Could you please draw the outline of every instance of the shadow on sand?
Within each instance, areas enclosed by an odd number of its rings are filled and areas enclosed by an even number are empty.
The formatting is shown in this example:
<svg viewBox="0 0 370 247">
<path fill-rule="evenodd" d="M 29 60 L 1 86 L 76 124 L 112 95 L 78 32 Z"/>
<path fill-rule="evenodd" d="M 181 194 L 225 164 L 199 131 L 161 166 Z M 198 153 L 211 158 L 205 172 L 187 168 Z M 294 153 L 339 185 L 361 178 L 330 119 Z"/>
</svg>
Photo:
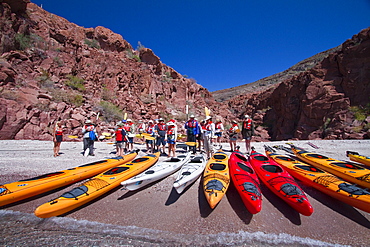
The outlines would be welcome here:
<svg viewBox="0 0 370 247">
<path fill-rule="evenodd" d="M 261 184 L 261 189 L 262 193 L 267 200 L 275 207 L 289 220 L 294 224 L 297 225 L 301 225 L 301 221 L 300 214 L 280 198 L 271 191 L 262 183 Z"/>
<path fill-rule="evenodd" d="M 250 224 L 251 221 L 253 217 L 253 214 L 250 213 L 245 206 L 240 196 L 233 183 L 231 183 L 226 194 L 228 200 L 231 206 L 240 219 L 246 224 Z"/>
</svg>

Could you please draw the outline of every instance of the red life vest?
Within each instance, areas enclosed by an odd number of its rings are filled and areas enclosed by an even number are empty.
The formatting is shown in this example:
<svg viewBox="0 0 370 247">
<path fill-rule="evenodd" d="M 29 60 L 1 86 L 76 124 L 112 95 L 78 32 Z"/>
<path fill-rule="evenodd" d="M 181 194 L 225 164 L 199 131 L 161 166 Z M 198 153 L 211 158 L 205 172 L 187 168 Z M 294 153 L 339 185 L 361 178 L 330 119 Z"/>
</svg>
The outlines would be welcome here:
<svg viewBox="0 0 370 247">
<path fill-rule="evenodd" d="M 234 128 L 238 125 L 234 123 L 230 129 L 229 130 L 230 134 L 231 133 L 235 132 L 235 129 Z"/>
<path fill-rule="evenodd" d="M 221 121 L 220 123 L 219 121 L 217 124 L 216 122 L 215 129 L 221 129 L 222 125 Z"/>
<path fill-rule="evenodd" d="M 158 125 L 158 130 L 163 131 L 167 130 L 166 129 L 166 125 L 163 123 L 164 124 L 159 123 L 158 123 L 157 127 Z"/>
<path fill-rule="evenodd" d="M 249 130 L 251 129 L 252 125 L 252 120 L 250 119 L 246 119 L 248 120 L 244 120 L 243 123 L 243 128 Z"/>
<path fill-rule="evenodd" d="M 212 121 L 211 121 L 207 122 L 207 124 L 205 125 L 205 129 L 208 131 L 211 131 L 212 129 L 211 125 L 212 127 L 211 123 L 212 125 Z"/>
<path fill-rule="evenodd" d="M 131 123 L 127 123 L 123 128 L 128 132 L 131 132 L 131 128 L 133 124 L 134 123 L 129 124 Z"/>
<path fill-rule="evenodd" d="M 153 134 L 154 125 L 149 125 L 146 129 L 146 133 L 151 134 Z"/>
<path fill-rule="evenodd" d="M 196 128 L 196 122 L 197 124 L 196 120 L 189 120 L 187 123 L 188 127 L 191 128 Z"/>
<path fill-rule="evenodd" d="M 119 128 L 117 128 L 115 132 L 116 136 L 116 141 L 123 141 L 123 137 L 122 132 L 123 128 L 121 127 Z"/>
<path fill-rule="evenodd" d="M 63 135 L 63 129 L 62 128 L 58 128 L 57 127 L 56 132 L 55 134 L 58 135 Z"/>
<path fill-rule="evenodd" d="M 143 129 L 143 125 L 145 124 L 141 123 L 138 127 L 138 129 Z"/>
<path fill-rule="evenodd" d="M 169 126 L 167 131 L 167 135 L 173 135 L 175 132 L 175 126 Z"/>
</svg>

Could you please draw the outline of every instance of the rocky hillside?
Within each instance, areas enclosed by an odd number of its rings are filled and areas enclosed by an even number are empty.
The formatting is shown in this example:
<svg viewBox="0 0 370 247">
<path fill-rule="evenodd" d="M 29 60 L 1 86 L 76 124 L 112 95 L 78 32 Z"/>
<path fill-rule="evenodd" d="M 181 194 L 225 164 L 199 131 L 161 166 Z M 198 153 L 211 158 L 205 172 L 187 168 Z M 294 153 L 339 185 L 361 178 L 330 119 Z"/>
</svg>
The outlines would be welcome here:
<svg viewBox="0 0 370 247">
<path fill-rule="evenodd" d="M 370 138 L 370 28 L 366 28 L 342 44 L 341 48 L 328 56 L 314 67 L 274 86 L 263 92 L 241 95 L 232 99 L 227 102 L 235 114 L 241 116 L 246 113 L 251 114 L 259 126 L 261 133 L 265 132 L 265 138 L 270 138 L 274 140 L 303 139 L 355 139 Z"/>
<path fill-rule="evenodd" d="M 189 105 L 189 111 L 204 118 L 204 107 L 208 106 L 214 113 L 227 120 L 231 115 L 227 108 L 215 102 L 211 94 L 194 80 L 185 78 L 170 67 L 162 63 L 152 50 L 141 46 L 135 49 L 119 35 L 106 28 L 99 26 L 95 28 L 83 28 L 44 10 L 27 0 L 2 0 L 0 4 L 0 87 L 0 139 L 30 139 L 50 140 L 52 130 L 56 121 L 62 120 L 72 135 L 79 135 L 81 124 L 88 118 L 99 124 L 100 129 L 114 128 L 114 121 L 122 119 L 125 111 L 129 118 L 146 120 L 162 117 L 166 119 L 175 118 L 182 123 L 186 118 L 184 105 Z"/>
<path fill-rule="evenodd" d="M 239 86 L 212 92 L 212 94 L 216 101 L 221 102 L 227 101 L 236 96 L 241 94 L 245 94 L 252 93 L 258 91 L 258 92 L 266 90 L 273 85 L 278 84 L 285 80 L 290 79 L 294 76 L 306 71 L 314 67 L 315 66 L 330 54 L 341 49 L 341 44 L 340 46 L 333 48 L 323 52 L 317 54 L 298 63 L 284 71 L 264 78 L 252 83 L 246 84 Z"/>
</svg>

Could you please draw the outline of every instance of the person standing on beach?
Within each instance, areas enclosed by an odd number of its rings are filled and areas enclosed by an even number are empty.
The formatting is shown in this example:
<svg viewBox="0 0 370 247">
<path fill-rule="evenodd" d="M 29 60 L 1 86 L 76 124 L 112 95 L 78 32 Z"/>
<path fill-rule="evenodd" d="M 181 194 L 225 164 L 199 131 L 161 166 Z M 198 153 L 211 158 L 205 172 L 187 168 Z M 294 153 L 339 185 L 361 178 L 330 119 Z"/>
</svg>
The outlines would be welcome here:
<svg viewBox="0 0 370 247">
<path fill-rule="evenodd" d="M 191 115 L 189 120 L 186 122 L 184 127 L 187 131 L 187 142 L 189 142 L 193 144 L 195 144 L 191 146 L 192 153 L 195 154 L 196 152 L 196 138 L 198 137 L 199 133 L 199 125 L 197 121 L 195 120 L 195 116 L 193 115 Z"/>
<path fill-rule="evenodd" d="M 235 149 L 236 151 L 236 144 L 238 132 L 240 132 L 240 130 L 238 126 L 237 121 L 233 120 L 232 122 L 232 126 L 230 128 L 227 133 L 229 136 L 229 140 L 231 151 L 232 153 Z"/>
<path fill-rule="evenodd" d="M 125 129 L 127 137 L 127 149 L 128 151 L 132 151 L 133 149 L 133 141 L 135 134 L 135 127 L 131 119 L 127 119 L 127 121 L 123 128 Z"/>
<path fill-rule="evenodd" d="M 160 118 L 158 123 L 155 127 L 156 139 L 156 147 L 157 151 L 160 151 L 160 146 L 162 146 L 162 154 L 165 154 L 166 138 L 167 129 L 167 125 L 164 123 L 164 119 L 162 118 Z"/>
<path fill-rule="evenodd" d="M 124 155 L 124 142 L 126 138 L 127 138 L 125 129 L 123 127 L 124 124 L 121 122 L 120 121 L 117 125 L 117 128 L 115 132 L 116 139 L 117 157 L 120 157 Z"/>
<path fill-rule="evenodd" d="M 206 119 L 205 129 L 203 133 L 204 143 L 204 148 L 206 152 L 208 160 L 212 155 L 213 153 L 212 143 L 211 140 L 214 135 L 215 130 L 215 126 L 213 122 L 212 121 L 212 117 L 210 116 L 209 115 Z"/>
<path fill-rule="evenodd" d="M 145 133 L 146 126 L 144 122 L 142 121 L 144 120 L 139 120 L 139 124 L 137 128 L 138 132 L 138 133 L 141 137 L 141 139 L 142 143 L 145 139 L 142 135 L 144 133 Z"/>
<path fill-rule="evenodd" d="M 148 124 L 145 131 L 146 133 L 152 135 L 145 141 L 146 143 L 147 151 L 153 153 L 154 151 L 154 143 L 155 135 L 154 130 L 155 126 L 152 120 L 149 120 Z"/>
<path fill-rule="evenodd" d="M 254 124 L 252 120 L 249 115 L 245 115 L 242 124 L 242 134 L 243 138 L 245 141 L 247 154 L 251 153 L 250 152 L 250 144 L 252 137 L 254 134 Z"/>
<path fill-rule="evenodd" d="M 94 143 L 97 138 L 97 135 L 95 127 L 92 123 L 91 120 L 87 120 L 86 119 L 85 124 L 82 129 L 82 133 L 84 134 L 83 139 L 83 153 L 85 153 L 88 148 L 89 150 L 89 155 L 91 156 L 95 156 L 94 151 Z"/>
<path fill-rule="evenodd" d="M 220 146 L 221 146 L 221 142 L 222 132 L 224 131 L 224 127 L 222 121 L 219 119 L 217 119 L 215 125 L 215 129 L 216 143 Z"/>
<path fill-rule="evenodd" d="M 57 121 L 53 133 L 53 138 L 54 146 L 53 151 L 54 149 L 54 157 L 59 156 L 60 146 L 63 139 L 63 130 L 62 123 L 59 121 Z"/>
<path fill-rule="evenodd" d="M 168 156 L 171 157 L 176 157 L 176 154 L 175 149 L 177 137 L 177 128 L 176 124 L 172 121 L 168 122 L 170 123 L 167 123 L 167 134 L 168 152 Z"/>
</svg>

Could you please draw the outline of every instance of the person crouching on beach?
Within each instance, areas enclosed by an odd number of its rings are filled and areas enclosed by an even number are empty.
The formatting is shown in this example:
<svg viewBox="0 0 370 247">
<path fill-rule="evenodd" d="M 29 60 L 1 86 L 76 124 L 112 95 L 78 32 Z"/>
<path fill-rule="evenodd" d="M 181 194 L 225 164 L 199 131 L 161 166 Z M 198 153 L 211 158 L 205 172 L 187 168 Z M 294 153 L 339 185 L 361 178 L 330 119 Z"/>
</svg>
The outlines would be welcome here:
<svg viewBox="0 0 370 247">
<path fill-rule="evenodd" d="M 87 120 L 86 119 L 85 124 L 82 129 L 82 133 L 84 134 L 83 139 L 83 153 L 85 153 L 88 148 L 89 150 L 89 155 L 91 156 L 95 156 L 94 153 L 94 142 L 97 138 L 97 135 L 95 127 L 92 123 L 91 120 Z"/>
<path fill-rule="evenodd" d="M 237 121 L 234 120 L 233 119 L 231 128 L 229 129 L 227 133 L 229 136 L 229 140 L 231 151 L 232 153 L 235 149 L 236 151 L 236 144 L 238 132 L 240 131 L 238 126 Z"/>
<path fill-rule="evenodd" d="M 171 157 L 176 157 L 175 147 L 177 138 L 177 127 L 175 123 L 171 121 L 168 123 L 167 124 L 167 134 L 168 152 L 168 156 Z"/>
<path fill-rule="evenodd" d="M 126 138 L 127 138 L 125 129 L 123 127 L 124 124 L 121 122 L 120 121 L 117 125 L 117 128 L 115 132 L 116 140 L 117 157 L 122 157 L 124 154 L 124 142 Z"/>
<path fill-rule="evenodd" d="M 61 143 L 63 139 L 63 127 L 61 122 L 59 121 L 57 121 L 53 133 L 53 137 L 54 147 L 53 149 L 54 153 L 54 157 L 61 155 L 59 154 Z"/>
</svg>

